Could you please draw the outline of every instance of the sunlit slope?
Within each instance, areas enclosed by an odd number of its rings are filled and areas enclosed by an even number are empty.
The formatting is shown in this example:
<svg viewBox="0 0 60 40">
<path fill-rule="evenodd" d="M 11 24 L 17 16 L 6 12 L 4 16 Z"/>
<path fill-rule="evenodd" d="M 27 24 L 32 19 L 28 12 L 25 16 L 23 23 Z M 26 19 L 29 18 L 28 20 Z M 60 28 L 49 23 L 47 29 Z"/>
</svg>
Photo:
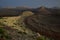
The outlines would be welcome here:
<svg viewBox="0 0 60 40">
<path fill-rule="evenodd" d="M 26 12 L 23 12 L 21 16 L 11 17 L 4 17 L 0 19 L 0 22 L 3 23 L 3 24 L 13 28 L 17 29 L 21 31 L 26 31 L 24 30 L 28 31 L 29 30 L 24 27 L 25 26 L 23 22 L 24 18 L 28 17 L 29 16 L 33 15 L 33 13 L 29 11 L 24 11 Z"/>
</svg>

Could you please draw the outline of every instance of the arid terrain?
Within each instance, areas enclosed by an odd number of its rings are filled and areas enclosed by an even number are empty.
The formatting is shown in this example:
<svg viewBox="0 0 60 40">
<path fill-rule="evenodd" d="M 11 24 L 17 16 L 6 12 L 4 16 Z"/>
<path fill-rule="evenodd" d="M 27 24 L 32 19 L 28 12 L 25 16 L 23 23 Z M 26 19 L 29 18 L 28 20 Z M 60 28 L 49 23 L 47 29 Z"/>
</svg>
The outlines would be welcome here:
<svg viewBox="0 0 60 40">
<path fill-rule="evenodd" d="M 18 8 L 0 8 L 0 40 L 60 40 L 60 9 L 56 8 L 48 8 L 44 7 L 34 8 L 29 8 L 22 7 Z"/>
</svg>

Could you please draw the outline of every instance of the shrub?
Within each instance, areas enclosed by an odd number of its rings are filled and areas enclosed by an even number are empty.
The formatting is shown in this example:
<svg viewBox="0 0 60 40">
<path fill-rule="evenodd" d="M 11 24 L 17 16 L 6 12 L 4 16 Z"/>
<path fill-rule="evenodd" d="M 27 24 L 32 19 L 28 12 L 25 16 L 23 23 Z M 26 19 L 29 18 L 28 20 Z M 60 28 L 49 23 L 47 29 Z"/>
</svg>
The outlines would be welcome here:
<svg viewBox="0 0 60 40">
<path fill-rule="evenodd" d="M 1 28 L 0 29 L 0 38 L 5 39 L 7 40 L 11 38 L 7 33 L 5 29 Z"/>
</svg>

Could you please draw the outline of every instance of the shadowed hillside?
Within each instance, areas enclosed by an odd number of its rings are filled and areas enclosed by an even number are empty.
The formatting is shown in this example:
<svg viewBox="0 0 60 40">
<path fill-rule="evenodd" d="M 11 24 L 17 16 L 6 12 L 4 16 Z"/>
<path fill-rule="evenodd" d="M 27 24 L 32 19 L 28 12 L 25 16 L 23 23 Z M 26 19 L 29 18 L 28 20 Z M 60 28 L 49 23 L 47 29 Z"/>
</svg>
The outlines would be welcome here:
<svg viewBox="0 0 60 40">
<path fill-rule="evenodd" d="M 60 40 L 60 11 L 59 13 L 60 9 L 59 11 L 54 11 L 58 9 L 47 9 L 43 7 L 42 8 L 38 8 L 38 11 L 36 12 L 39 12 L 34 15 L 27 17 L 24 21 L 26 25 L 27 28 L 31 29 L 31 30 L 39 33 L 48 37 L 54 38 L 56 40 Z"/>
</svg>

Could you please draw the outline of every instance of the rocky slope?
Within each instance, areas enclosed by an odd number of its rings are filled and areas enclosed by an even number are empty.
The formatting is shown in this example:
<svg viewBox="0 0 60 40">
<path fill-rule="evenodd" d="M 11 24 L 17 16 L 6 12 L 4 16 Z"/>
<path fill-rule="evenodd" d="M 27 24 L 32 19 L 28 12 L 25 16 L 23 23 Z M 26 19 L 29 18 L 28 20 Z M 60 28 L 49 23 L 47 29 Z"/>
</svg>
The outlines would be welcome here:
<svg viewBox="0 0 60 40">
<path fill-rule="evenodd" d="M 48 37 L 54 38 L 56 40 L 60 40 L 60 16 L 58 16 L 52 12 L 47 10 L 48 9 L 42 8 L 40 9 L 38 15 L 36 12 L 36 15 L 34 15 L 27 17 L 24 21 L 26 25 L 27 28 L 31 29 L 31 30 L 39 33 Z M 52 14 L 53 14 L 53 15 L 52 16 Z M 59 14 L 58 13 L 58 15 L 59 15 Z"/>
<path fill-rule="evenodd" d="M 37 40 L 38 36 L 39 37 L 37 33 L 34 32 L 27 28 L 25 28 L 25 26 L 23 22 L 24 18 L 29 17 L 27 16 L 33 15 L 33 13 L 29 11 L 25 11 L 27 12 L 22 12 L 24 13 L 20 16 L 14 17 L 0 17 L 0 40 Z"/>
</svg>

